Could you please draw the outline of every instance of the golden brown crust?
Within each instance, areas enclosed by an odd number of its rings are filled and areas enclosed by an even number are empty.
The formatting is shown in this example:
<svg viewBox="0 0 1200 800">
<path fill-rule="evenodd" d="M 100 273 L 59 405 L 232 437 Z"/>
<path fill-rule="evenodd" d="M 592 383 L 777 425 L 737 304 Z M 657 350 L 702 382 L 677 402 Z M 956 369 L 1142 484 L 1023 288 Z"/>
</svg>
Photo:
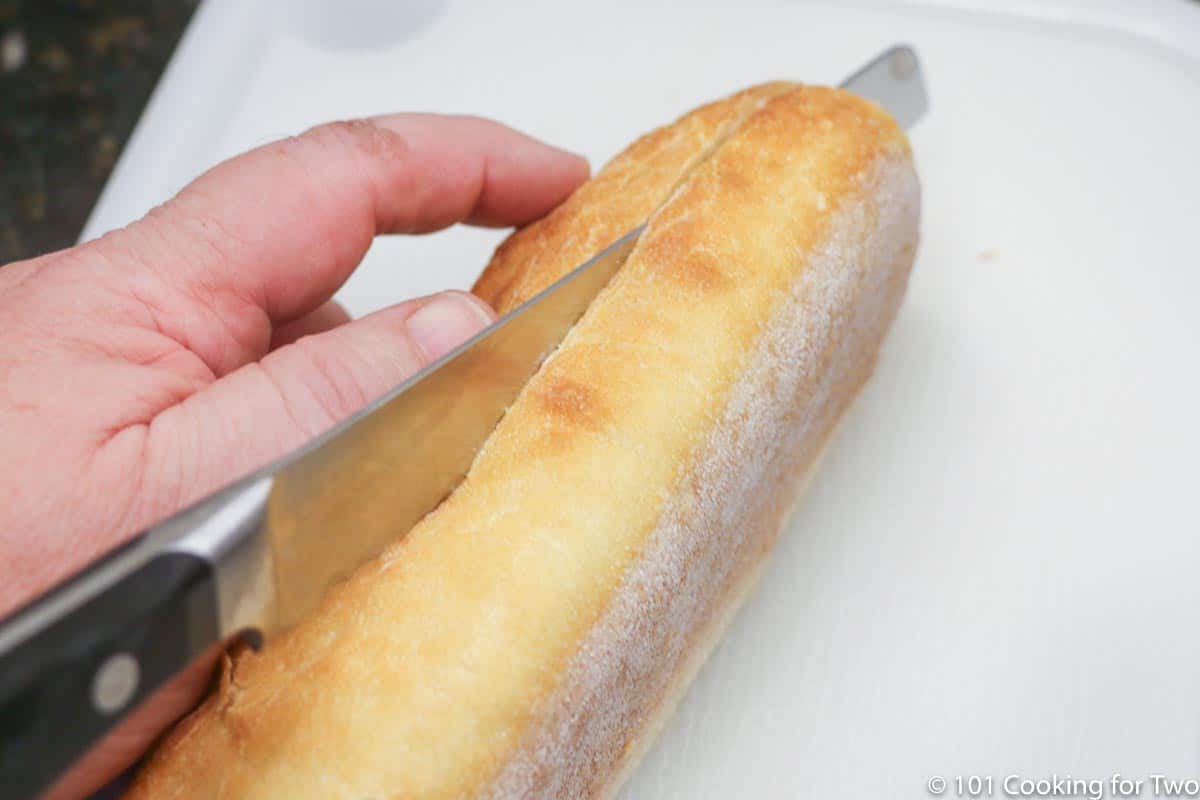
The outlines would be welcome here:
<svg viewBox="0 0 1200 800">
<path fill-rule="evenodd" d="M 471 290 L 502 313 L 509 311 L 646 220 L 660 206 L 691 170 L 766 99 L 795 85 L 780 81 L 755 86 L 691 111 L 673 123 L 641 136 L 549 215 L 510 236 L 502 243 Z"/>
<path fill-rule="evenodd" d="M 700 630 L 729 606 L 738 582 L 768 550 L 797 483 L 831 428 L 868 373 L 904 287 L 916 236 L 916 186 L 906 142 L 892 120 L 871 104 L 836 90 L 774 86 L 702 110 L 682 121 L 635 144 L 553 216 L 509 238 L 476 288 L 503 309 L 514 306 L 617 237 L 651 213 L 648 229 L 623 268 L 522 393 L 481 452 L 462 486 L 406 536 L 332 592 L 314 616 L 258 653 L 239 656 L 220 690 L 161 746 L 133 789 L 133 797 L 423 797 L 591 795 L 610 787 L 698 646 Z"/>
</svg>

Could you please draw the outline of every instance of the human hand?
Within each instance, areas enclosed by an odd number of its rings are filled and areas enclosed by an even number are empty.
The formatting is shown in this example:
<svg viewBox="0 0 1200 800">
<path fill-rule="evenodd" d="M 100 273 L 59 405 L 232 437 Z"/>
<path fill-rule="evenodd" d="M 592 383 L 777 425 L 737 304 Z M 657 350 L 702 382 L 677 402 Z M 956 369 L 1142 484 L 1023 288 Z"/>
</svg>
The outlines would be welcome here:
<svg viewBox="0 0 1200 800">
<path fill-rule="evenodd" d="M 537 219 L 563 200 L 587 175 L 587 163 L 485 119 L 397 114 L 366 121 L 332 124 L 265 146 L 215 167 L 137 223 L 73 248 L 0 268 L 0 618 L 153 523 L 303 443 L 375 398 L 491 321 L 492 310 L 468 294 L 451 292 L 402 303 L 353 321 L 330 298 L 358 264 L 376 233 L 426 233 L 459 222 L 505 226 Z M 194 702 L 210 675 L 215 651 L 157 691 L 54 786 L 51 797 L 77 797 L 94 790 L 134 761 L 160 731 Z"/>
</svg>

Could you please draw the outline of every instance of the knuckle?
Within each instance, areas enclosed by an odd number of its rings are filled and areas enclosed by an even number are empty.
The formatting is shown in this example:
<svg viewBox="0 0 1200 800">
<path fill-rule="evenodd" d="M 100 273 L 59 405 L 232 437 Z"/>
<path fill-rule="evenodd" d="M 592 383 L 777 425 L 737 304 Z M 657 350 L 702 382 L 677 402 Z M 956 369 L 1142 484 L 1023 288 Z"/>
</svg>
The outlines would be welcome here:
<svg viewBox="0 0 1200 800">
<path fill-rule="evenodd" d="M 493 133 L 501 131 L 507 131 L 508 127 L 494 119 L 474 114 L 460 115 L 460 118 L 470 124 Z"/>
<path fill-rule="evenodd" d="M 394 159 L 402 158 L 407 155 L 409 148 L 407 141 L 401 134 L 383 127 L 368 119 L 352 119 L 321 124 L 302 133 L 296 140 L 303 144 L 312 144 L 324 148 L 329 147 L 360 152 L 370 156 Z"/>
<path fill-rule="evenodd" d="M 212 235 L 213 224 L 196 210 L 182 208 L 188 202 L 184 193 L 146 212 L 143 217 L 123 227 L 106 233 L 99 238 L 80 246 L 79 253 L 82 258 L 100 260 L 116 273 L 125 272 L 132 268 L 143 268 L 152 274 L 173 273 L 183 263 L 194 266 L 201 262 L 220 256 L 221 246 L 218 235 Z"/>
<path fill-rule="evenodd" d="M 81 244 L 71 252 L 72 259 L 80 263 L 101 264 L 112 269 L 120 269 L 125 265 L 134 264 L 141 265 L 146 258 L 147 244 L 144 240 L 148 231 L 154 226 L 140 221 L 105 233 L 100 237 Z"/>
<path fill-rule="evenodd" d="M 353 366 L 348 353 L 333 352 L 324 338 L 318 335 L 305 337 L 290 345 L 300 360 L 298 379 L 295 388 L 296 396 L 284 399 L 295 406 L 310 409 L 303 416 L 309 421 L 307 433 L 314 435 L 335 424 L 364 406 L 371 398 Z"/>
</svg>

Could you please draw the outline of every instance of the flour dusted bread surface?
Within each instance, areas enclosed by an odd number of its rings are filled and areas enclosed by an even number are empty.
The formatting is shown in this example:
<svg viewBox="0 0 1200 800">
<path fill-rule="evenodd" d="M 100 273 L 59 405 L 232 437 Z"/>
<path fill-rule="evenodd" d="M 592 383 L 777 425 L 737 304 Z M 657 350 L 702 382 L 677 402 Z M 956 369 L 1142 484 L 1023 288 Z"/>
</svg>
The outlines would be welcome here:
<svg viewBox="0 0 1200 800">
<path fill-rule="evenodd" d="M 650 225 L 619 273 L 526 387 L 482 450 L 464 483 L 434 512 L 330 594 L 315 615 L 257 653 L 242 653 L 228 666 L 219 690 L 160 747 L 133 787 L 133 797 L 582 797 L 609 794 L 646 746 L 752 579 L 837 420 L 869 375 L 905 287 L 916 244 L 919 194 L 906 139 L 879 108 L 838 90 L 771 83 L 709 105 L 634 144 L 556 212 L 508 238 L 475 288 L 502 310 L 511 308 L 647 217 Z"/>
</svg>

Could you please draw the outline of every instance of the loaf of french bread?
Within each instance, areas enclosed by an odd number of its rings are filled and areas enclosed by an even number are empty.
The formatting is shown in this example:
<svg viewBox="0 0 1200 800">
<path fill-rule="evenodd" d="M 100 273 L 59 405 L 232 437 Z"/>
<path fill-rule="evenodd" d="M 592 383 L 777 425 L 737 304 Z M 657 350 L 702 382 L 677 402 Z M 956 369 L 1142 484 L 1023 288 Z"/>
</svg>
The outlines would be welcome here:
<svg viewBox="0 0 1200 800">
<path fill-rule="evenodd" d="M 839 90 L 772 82 L 701 108 L 638 140 L 549 216 L 513 234 L 498 250 L 474 290 L 503 313 L 520 303 L 644 220 L 649 226 L 619 272 L 522 392 L 478 455 L 465 481 L 437 509 L 331 592 L 314 615 L 258 652 L 242 652 L 228 662 L 218 690 L 160 745 L 131 790 L 134 798 L 551 798 L 607 796 L 646 748 L 752 582 L 839 419 L 868 377 L 903 296 L 917 243 L 919 188 L 906 138 L 879 107 Z"/>
</svg>

